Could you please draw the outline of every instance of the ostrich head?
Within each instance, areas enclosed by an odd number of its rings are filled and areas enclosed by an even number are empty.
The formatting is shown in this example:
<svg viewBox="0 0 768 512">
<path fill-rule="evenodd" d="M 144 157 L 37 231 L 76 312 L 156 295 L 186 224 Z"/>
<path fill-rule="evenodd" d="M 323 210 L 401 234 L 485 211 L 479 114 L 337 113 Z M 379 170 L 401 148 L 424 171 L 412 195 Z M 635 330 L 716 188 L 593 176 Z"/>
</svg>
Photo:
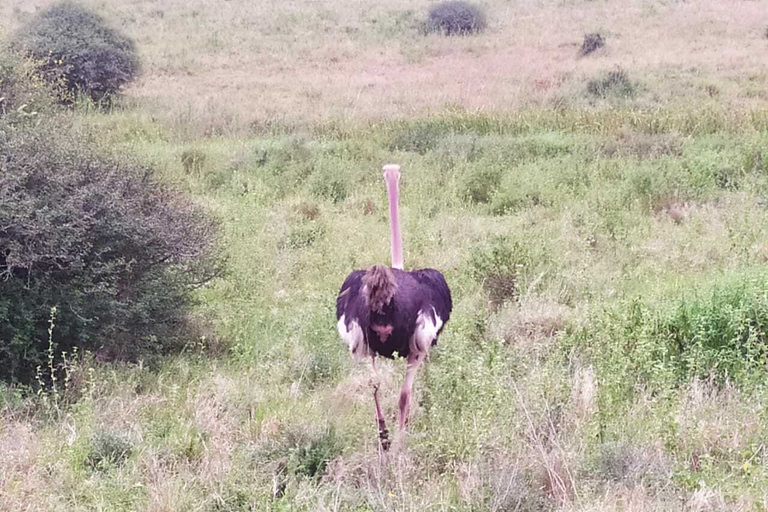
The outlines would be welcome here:
<svg viewBox="0 0 768 512">
<path fill-rule="evenodd" d="M 384 177 L 387 187 L 389 202 L 391 237 L 391 248 L 392 268 L 403 270 L 403 258 L 402 243 L 398 213 L 398 207 L 400 170 L 400 166 L 395 164 L 388 164 L 383 167 Z"/>
</svg>

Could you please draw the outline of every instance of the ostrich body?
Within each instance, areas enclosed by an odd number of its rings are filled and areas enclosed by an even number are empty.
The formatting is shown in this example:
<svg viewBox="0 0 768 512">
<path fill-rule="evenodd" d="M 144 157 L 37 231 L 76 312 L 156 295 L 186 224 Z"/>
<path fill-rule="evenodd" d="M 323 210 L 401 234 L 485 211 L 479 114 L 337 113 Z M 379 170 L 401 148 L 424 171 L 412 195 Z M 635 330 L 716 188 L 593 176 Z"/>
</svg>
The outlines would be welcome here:
<svg viewBox="0 0 768 512">
<path fill-rule="evenodd" d="M 399 165 L 388 165 L 383 168 L 388 191 L 390 214 L 392 266 L 375 265 L 368 270 L 356 270 L 347 276 L 337 298 L 337 318 L 340 337 L 348 346 L 351 354 L 358 359 L 370 358 L 373 372 L 376 373 L 376 356 L 389 358 L 402 357 L 407 361 L 406 374 L 399 400 L 399 426 L 402 431 L 407 421 L 413 384 L 417 370 L 428 354 L 430 347 L 435 344 L 445 324 L 449 320 L 452 308 L 451 293 L 443 275 L 435 269 L 403 270 L 402 245 L 398 213 Z M 389 448 L 388 430 L 378 400 L 378 384 L 374 382 L 374 402 L 382 450 Z"/>
</svg>

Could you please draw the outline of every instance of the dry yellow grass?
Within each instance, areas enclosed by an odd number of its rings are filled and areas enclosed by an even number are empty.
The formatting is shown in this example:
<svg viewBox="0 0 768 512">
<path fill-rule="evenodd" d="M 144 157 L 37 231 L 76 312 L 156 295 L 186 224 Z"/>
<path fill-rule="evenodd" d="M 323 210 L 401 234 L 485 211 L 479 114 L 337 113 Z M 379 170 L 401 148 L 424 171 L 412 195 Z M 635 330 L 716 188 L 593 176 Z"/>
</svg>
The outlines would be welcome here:
<svg viewBox="0 0 768 512">
<path fill-rule="evenodd" d="M 424 0 L 364 3 L 347 0 L 316 2 L 305 0 L 253 2 L 248 0 L 231 0 L 224 2 L 165 0 L 161 2 L 84 0 L 135 39 L 145 65 L 145 76 L 127 92 L 132 97 L 148 103 L 160 115 L 182 123 L 187 121 L 242 126 L 259 125 L 273 121 L 306 122 L 334 119 L 364 119 L 430 113 L 453 105 L 481 111 L 506 111 L 526 105 L 554 105 L 573 101 L 573 92 L 582 90 L 585 78 L 620 65 L 645 86 L 640 104 L 710 99 L 714 95 L 720 103 L 766 105 L 768 76 L 764 65 L 768 42 L 764 39 L 766 0 L 729 2 L 714 0 L 667 2 L 658 0 L 549 2 L 530 0 L 484 2 L 491 25 L 483 35 L 461 38 L 423 37 L 416 27 L 430 3 Z M 0 29 L 12 30 L 37 9 L 51 2 L 44 0 L 9 0 L 0 5 Z M 576 57 L 585 32 L 603 32 L 607 46 L 589 57 Z"/>
</svg>

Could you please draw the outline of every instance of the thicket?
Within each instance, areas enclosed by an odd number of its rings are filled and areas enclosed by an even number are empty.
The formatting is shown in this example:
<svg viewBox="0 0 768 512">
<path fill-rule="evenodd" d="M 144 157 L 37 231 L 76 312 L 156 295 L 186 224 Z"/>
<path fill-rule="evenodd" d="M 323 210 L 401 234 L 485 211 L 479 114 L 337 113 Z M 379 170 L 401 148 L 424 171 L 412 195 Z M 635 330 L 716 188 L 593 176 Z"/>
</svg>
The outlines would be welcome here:
<svg viewBox="0 0 768 512">
<path fill-rule="evenodd" d="M 723 384 L 727 379 L 748 385 L 755 377 L 762 382 L 768 357 L 768 288 L 765 271 L 746 271 L 717 278 L 706 284 L 685 283 L 661 293 L 638 295 L 597 314 L 582 332 L 574 334 L 571 340 L 580 354 L 588 354 L 597 365 L 603 385 L 601 396 L 607 405 L 632 399 L 636 389 L 647 389 L 660 393 L 698 378 Z M 612 406 L 605 410 L 618 410 Z"/>
<path fill-rule="evenodd" d="M 220 273 L 223 266 L 216 245 L 218 225 L 203 209 L 153 177 L 153 171 L 126 155 L 117 154 L 101 144 L 94 134 L 53 112 L 19 116 L 17 107 L 0 116 L 0 379 L 27 382 L 35 377 L 37 367 L 47 368 L 50 354 L 71 353 L 73 349 L 90 350 L 103 357 L 139 358 L 161 353 L 180 341 L 176 334 L 194 299 L 192 291 Z M 24 60 L 0 53 L 0 62 L 16 62 L 0 83 L 14 107 L 35 90 L 34 73 Z M 48 330 L 53 308 L 57 310 L 51 337 Z"/>
<path fill-rule="evenodd" d="M 53 5 L 41 11 L 15 33 L 12 39 L 13 46 L 23 51 L 40 63 L 45 78 L 59 90 L 59 100 L 68 104 L 79 94 L 87 95 L 95 101 L 108 99 L 137 77 L 140 71 L 140 63 L 133 41 L 110 26 L 104 18 L 75 3 L 65 1 Z"/>
</svg>

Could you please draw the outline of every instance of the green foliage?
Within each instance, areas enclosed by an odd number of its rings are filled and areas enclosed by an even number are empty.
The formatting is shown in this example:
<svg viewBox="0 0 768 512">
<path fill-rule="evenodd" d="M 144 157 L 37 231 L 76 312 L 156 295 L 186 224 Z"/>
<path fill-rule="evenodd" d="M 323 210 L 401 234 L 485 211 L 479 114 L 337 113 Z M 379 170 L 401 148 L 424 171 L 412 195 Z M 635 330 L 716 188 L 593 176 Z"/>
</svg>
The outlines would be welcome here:
<svg viewBox="0 0 768 512">
<path fill-rule="evenodd" d="M 90 440 L 84 462 L 87 467 L 93 470 L 104 470 L 112 466 L 120 466 L 131 456 L 133 449 L 131 444 L 122 437 L 107 431 L 98 431 Z"/>
<path fill-rule="evenodd" d="M 482 32 L 487 27 L 486 14 L 482 7 L 476 4 L 461 0 L 450 0 L 437 3 L 430 8 L 425 25 L 425 31 L 430 32 L 437 32 L 447 35 L 465 35 Z"/>
<path fill-rule="evenodd" d="M 320 479 L 324 474 L 328 463 L 340 454 L 343 446 L 334 428 L 330 426 L 316 428 L 301 428 L 290 427 L 285 430 L 282 435 L 271 443 L 261 448 L 256 455 L 257 459 L 275 462 L 291 475 Z"/>
<path fill-rule="evenodd" d="M 499 305 L 508 300 L 515 300 L 519 298 L 521 293 L 520 283 L 522 274 L 531 264 L 531 251 L 519 241 L 500 236 L 493 239 L 486 245 L 477 247 L 472 251 L 469 262 L 469 272 L 474 279 L 482 283 L 492 304 Z"/>
<path fill-rule="evenodd" d="M 23 128 L 0 127 L 0 153 L 4 155 L 0 177 L 0 370 L 0 379 L 29 381 L 35 374 L 35 367 L 47 365 L 49 315 L 55 306 L 58 310 L 52 341 L 56 355 L 77 348 L 99 352 L 102 357 L 134 358 L 160 353 L 177 343 L 174 334 L 193 299 L 192 290 L 221 272 L 216 247 L 217 225 L 203 210 L 153 178 L 153 172 L 130 158 L 105 151 L 93 135 L 55 120 Z"/>
<path fill-rule="evenodd" d="M 709 285 L 681 286 L 661 296 L 639 295 L 603 312 L 572 339 L 575 349 L 589 353 L 600 372 L 604 384 L 601 395 L 606 404 L 630 399 L 638 386 L 659 390 L 666 390 L 695 378 L 714 379 L 719 382 L 731 379 L 746 383 L 753 377 L 760 376 L 768 360 L 768 347 L 766 336 L 768 329 L 768 287 L 765 272 L 745 272 L 719 278 Z"/>
<path fill-rule="evenodd" d="M 99 15 L 75 3 L 65 0 L 42 10 L 17 31 L 13 39 L 14 46 L 25 50 L 36 60 L 41 62 L 41 68 L 49 82 L 55 85 L 60 91 L 59 98 L 66 103 L 71 102 L 76 94 L 85 94 L 95 101 L 107 99 L 120 91 L 122 87 L 135 79 L 140 72 L 140 65 L 133 41 L 115 30 Z"/>
<path fill-rule="evenodd" d="M 502 174 L 502 169 L 498 166 L 488 166 L 476 167 L 466 173 L 461 187 L 463 196 L 471 202 L 476 203 L 487 203 L 491 201 L 496 190 L 501 182 Z"/>
<path fill-rule="evenodd" d="M 207 155 L 203 151 L 196 149 L 187 149 L 182 152 L 180 157 L 183 169 L 186 174 L 195 173 L 199 173 L 202 171 L 207 159 Z"/>
<path fill-rule="evenodd" d="M 621 68 L 617 68 L 606 73 L 599 77 L 589 80 L 587 84 L 587 93 L 591 96 L 597 98 L 617 98 L 630 99 L 636 96 L 637 92 L 637 87 L 635 83 L 630 80 L 629 76 L 625 70 Z"/>
<path fill-rule="evenodd" d="M 441 127 L 430 123 L 416 123 L 398 127 L 390 136 L 387 148 L 391 151 L 400 151 L 411 152 L 423 155 L 432 150 L 436 147 L 443 133 Z"/>
<path fill-rule="evenodd" d="M 32 60 L 0 43 L 0 115 L 6 123 L 17 122 L 27 119 L 34 119 L 42 113 L 50 110 L 53 103 L 53 94 L 41 76 L 38 65 Z"/>
</svg>

